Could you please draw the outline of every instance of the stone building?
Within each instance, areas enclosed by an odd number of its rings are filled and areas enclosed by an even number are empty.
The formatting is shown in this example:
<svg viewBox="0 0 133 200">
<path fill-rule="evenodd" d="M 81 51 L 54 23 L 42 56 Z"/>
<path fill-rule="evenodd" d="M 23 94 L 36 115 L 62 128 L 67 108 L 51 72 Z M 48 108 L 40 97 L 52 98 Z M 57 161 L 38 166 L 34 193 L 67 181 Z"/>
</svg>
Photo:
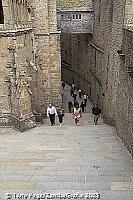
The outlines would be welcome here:
<svg viewBox="0 0 133 200">
<path fill-rule="evenodd" d="M 90 44 L 92 40 L 93 26 L 94 21 L 93 2 L 92 0 L 78 1 L 64 1 L 59 0 L 57 6 L 58 26 L 61 30 L 61 49 L 62 71 L 62 79 L 71 84 L 75 82 L 78 88 L 82 88 L 83 91 L 91 96 L 95 95 L 95 93 L 93 94 L 91 83 L 91 82 L 96 79 L 93 77 L 93 72 L 88 66 L 88 62 L 90 62 L 91 53 L 90 48 Z M 77 14 L 77 18 L 76 20 L 76 16 Z"/>
<path fill-rule="evenodd" d="M 68 33 L 63 29 L 61 35 L 62 68 L 62 78 L 71 84 L 75 82 L 78 88 L 80 87 L 83 92 L 88 94 L 94 102 L 95 102 L 102 108 L 103 116 L 106 122 L 116 127 L 118 134 L 131 154 L 133 155 L 133 85 L 133 1 L 129 0 L 97 0 L 93 1 L 94 19 L 93 31 L 92 34 L 86 32 L 85 35 L 80 32 L 80 34 Z M 80 5 L 75 3 L 75 7 Z"/>
<path fill-rule="evenodd" d="M 44 116 L 47 105 L 50 101 L 57 105 L 61 104 L 60 85 L 60 75 L 61 71 L 60 66 L 60 47 L 59 40 L 60 34 L 57 30 L 56 9 L 56 1 L 54 0 L 16 0 L 8 1 L 10 0 L 0 0 L 0 76 L 0 126 L 11 126 L 22 131 L 35 126 L 34 120 Z"/>
<path fill-rule="evenodd" d="M 61 29 L 62 32 L 69 33 L 92 33 L 93 29 L 93 6 L 92 1 L 88 0 L 82 1 L 73 1 L 67 2 L 69 1 L 64 1 L 58 0 L 57 3 L 57 16 L 58 28 Z"/>
</svg>

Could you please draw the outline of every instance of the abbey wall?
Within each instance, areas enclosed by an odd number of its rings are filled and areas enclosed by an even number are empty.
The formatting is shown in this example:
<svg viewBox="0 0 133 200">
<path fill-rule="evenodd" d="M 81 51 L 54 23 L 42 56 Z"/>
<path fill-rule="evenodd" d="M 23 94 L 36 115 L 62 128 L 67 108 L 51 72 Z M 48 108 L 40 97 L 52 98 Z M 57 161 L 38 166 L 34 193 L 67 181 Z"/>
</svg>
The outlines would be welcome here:
<svg viewBox="0 0 133 200">
<path fill-rule="evenodd" d="M 11 1 L 5 0 L 7 1 L 0 1 L 1 6 L 0 11 L 0 72 L 1 76 L 0 81 L 0 126 L 12 126 L 22 131 L 35 126 L 35 117 L 37 121 L 40 116 L 41 122 L 46 112 L 46 108 L 49 102 L 52 102 L 58 106 L 61 102 L 60 83 L 61 76 L 60 55 L 60 34 L 57 30 L 56 9 L 56 1 L 51 0 L 39 1 L 30 0 L 16 1 L 18 0 Z"/>
<path fill-rule="evenodd" d="M 91 97 L 92 101 L 97 103 L 102 109 L 103 116 L 105 120 L 108 124 L 114 125 L 117 129 L 118 134 L 124 143 L 126 147 L 130 152 L 133 156 L 133 121 L 132 123 L 133 115 L 133 46 L 133 9 L 133 5 L 132 1 L 128 0 L 126 1 L 126 5 L 124 0 L 96 0 L 93 5 L 94 13 L 94 21 L 93 32 L 91 36 L 86 33 L 86 36 L 78 34 L 77 35 L 73 34 L 62 33 L 62 41 L 61 45 L 62 53 L 62 61 L 64 62 L 62 66 L 62 71 L 63 77 L 67 82 L 71 83 L 74 81 L 78 87 L 80 87 L 83 92 L 88 94 Z M 80 63 L 80 59 L 82 56 L 82 63 Z M 71 52 L 67 52 L 68 49 L 71 49 Z"/>
<path fill-rule="evenodd" d="M 125 6 L 125 1 L 113 1 L 95 1 L 94 6 L 94 10 L 99 10 L 99 14 L 95 15 L 94 31 L 93 38 L 93 44 L 95 45 L 103 51 L 101 64 L 100 69 L 96 72 L 99 77 L 102 81 L 102 92 L 99 97 L 103 99 L 103 115 L 106 121 L 110 124 L 114 125 L 117 129 L 118 134 L 123 141 L 125 145 L 132 154 L 133 152 L 133 134 L 132 136 L 133 126 L 132 120 L 133 114 L 133 80 L 130 73 L 128 73 L 129 59 L 132 64 L 133 51 L 132 40 L 133 42 L 132 32 L 124 29 L 125 24 L 124 20 Z M 93 66 L 97 63 L 100 63 L 96 56 Z M 129 0 L 127 3 L 129 4 Z"/>
</svg>

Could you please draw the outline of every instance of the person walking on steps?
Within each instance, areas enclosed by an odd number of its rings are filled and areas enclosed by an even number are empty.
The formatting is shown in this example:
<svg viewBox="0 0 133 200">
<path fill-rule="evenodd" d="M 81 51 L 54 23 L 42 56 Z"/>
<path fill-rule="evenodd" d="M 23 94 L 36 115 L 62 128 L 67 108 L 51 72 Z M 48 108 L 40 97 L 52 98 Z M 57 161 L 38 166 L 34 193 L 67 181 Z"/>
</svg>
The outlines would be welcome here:
<svg viewBox="0 0 133 200">
<path fill-rule="evenodd" d="M 86 109 L 87 104 L 88 96 L 86 95 L 84 95 L 84 99 L 85 107 Z"/>
<path fill-rule="evenodd" d="M 75 91 L 76 87 L 76 84 L 72 84 L 71 88 Z"/>
<path fill-rule="evenodd" d="M 78 103 L 74 108 L 73 112 L 75 123 L 78 127 L 79 125 L 79 121 L 81 117 L 81 110 L 79 106 L 78 107 Z"/>
<path fill-rule="evenodd" d="M 94 114 L 94 122 L 96 126 L 98 121 L 98 120 L 100 116 L 101 110 L 95 103 L 92 109 L 92 113 Z"/>
<path fill-rule="evenodd" d="M 82 92 L 79 88 L 79 97 L 81 100 Z"/>
<path fill-rule="evenodd" d="M 77 96 L 77 94 L 75 93 L 73 95 L 74 101 L 75 103 Z"/>
<path fill-rule="evenodd" d="M 63 91 L 65 88 L 65 82 L 63 80 L 61 87 L 62 85 Z"/>
<path fill-rule="evenodd" d="M 68 108 L 70 114 L 72 111 L 73 104 L 71 100 L 68 102 Z"/>
<path fill-rule="evenodd" d="M 47 116 L 50 120 L 52 127 L 55 123 L 55 116 L 57 116 L 57 113 L 56 108 L 51 104 L 53 103 L 50 103 L 48 108 L 47 109 Z"/>
<path fill-rule="evenodd" d="M 79 108 L 79 103 L 76 99 L 74 102 L 74 107 L 76 107 L 78 105 Z"/>
<path fill-rule="evenodd" d="M 60 126 L 62 126 L 63 120 L 64 115 L 65 117 L 64 113 L 64 109 L 60 106 L 58 110 L 57 111 L 58 116 L 59 120 Z"/>
<path fill-rule="evenodd" d="M 84 101 L 82 101 L 80 106 L 81 108 L 83 114 L 85 110 L 85 105 Z"/>
<path fill-rule="evenodd" d="M 74 91 L 72 87 L 71 87 L 70 92 L 70 94 L 73 98 Z"/>
</svg>

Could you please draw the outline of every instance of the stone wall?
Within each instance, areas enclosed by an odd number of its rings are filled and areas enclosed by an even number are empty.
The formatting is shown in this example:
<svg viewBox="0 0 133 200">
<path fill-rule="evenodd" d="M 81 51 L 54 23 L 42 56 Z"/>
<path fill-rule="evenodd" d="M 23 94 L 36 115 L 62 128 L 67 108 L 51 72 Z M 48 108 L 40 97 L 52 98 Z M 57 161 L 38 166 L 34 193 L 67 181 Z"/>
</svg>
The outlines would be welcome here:
<svg viewBox="0 0 133 200">
<path fill-rule="evenodd" d="M 18 120 L 16 121 L 25 120 L 27 115 L 28 119 L 33 118 L 33 116 L 31 106 L 31 98 L 28 77 L 29 76 L 28 72 L 27 57 L 28 59 L 32 57 L 32 53 L 28 49 L 32 49 L 31 42 L 30 44 L 31 33 L 31 29 L 24 29 L 19 32 L 20 31 L 13 31 L 9 33 L 9 31 L 7 30 L 0 31 L 0 42 L 1 50 L 0 54 L 1 74 L 1 90 L 0 111 L 1 113 L 0 118 L 1 116 L 0 124 L 4 126 L 7 125 L 13 125 L 11 122 L 13 117 L 14 122 L 16 118 Z M 3 123 L 5 119 L 6 123 Z M 16 123 L 14 123 L 15 127 Z"/>
<path fill-rule="evenodd" d="M 96 0 L 94 3 L 94 25 L 93 34 L 90 38 L 88 34 L 61 34 L 62 64 L 62 78 L 71 85 L 73 81 L 84 93 L 87 93 L 92 99 L 95 102 L 102 108 L 102 114 L 105 120 L 109 124 L 114 125 L 117 129 L 118 134 L 124 143 L 126 147 L 130 152 L 133 156 L 133 125 L 132 121 L 133 117 L 133 70 L 132 66 L 133 62 L 133 44 L 132 13 L 132 1 L 126 1 L 126 7 L 124 0 Z"/>
<path fill-rule="evenodd" d="M 125 15 L 124 24 L 126 25 L 133 26 L 133 1 L 131 0 L 126 0 L 125 9 Z"/>
<path fill-rule="evenodd" d="M 101 74 L 100 68 L 101 68 L 102 57 L 103 51 L 97 48 L 98 51 L 96 51 L 95 47 L 92 43 L 92 37 L 91 33 L 93 32 L 93 24 L 94 20 L 93 9 L 93 1 L 61 1 L 59 0 L 57 6 L 60 15 L 58 15 L 58 25 L 60 22 L 59 29 L 60 27 L 62 32 L 61 37 L 61 46 L 62 68 L 62 78 L 70 84 L 74 82 L 76 83 L 77 87 L 82 89 L 83 93 L 87 93 L 92 100 L 101 106 L 102 106 L 102 101 L 100 97 L 102 94 L 101 87 L 102 89 L 102 82 L 98 75 Z M 82 12 L 82 18 L 76 21 L 72 19 L 74 14 L 78 14 Z M 71 15 L 70 19 L 66 19 L 65 15 Z M 94 62 L 96 56 L 99 61 L 99 63 Z M 64 15 L 65 19 L 61 19 L 61 15 Z M 85 26 L 83 25 L 85 21 Z"/>
<path fill-rule="evenodd" d="M 93 9 L 93 0 L 70 0 L 72 1 L 68 0 L 57 0 L 57 7 L 61 9 L 62 10 L 80 10 L 78 11 L 84 10 L 88 10 Z"/>
<path fill-rule="evenodd" d="M 99 97 L 99 93 L 101 89 L 101 83 L 100 81 L 95 74 L 95 70 L 91 67 L 91 56 L 92 58 L 91 52 L 92 48 L 90 44 L 92 41 L 92 35 L 90 34 L 72 34 L 62 33 L 61 36 L 61 45 L 62 65 L 62 79 L 68 83 L 70 86 L 74 81 L 76 84 L 77 88 L 82 90 L 82 92 L 88 94 L 91 99 L 96 102 L 100 104 L 101 104 Z M 96 92 L 97 89 L 97 94 Z"/>
<path fill-rule="evenodd" d="M 92 0 L 88 0 L 82 1 L 83 0 L 75 1 L 70 1 L 58 0 L 57 3 L 57 12 L 58 30 L 59 28 L 62 32 L 75 33 L 92 33 L 93 29 L 93 2 Z"/>
<path fill-rule="evenodd" d="M 122 46 L 125 46 L 126 50 L 129 45 L 129 39 L 124 40 L 124 28 L 123 30 L 124 24 L 124 3 L 126 2 L 121 0 L 117 1 L 101 1 L 97 0 L 94 4 L 95 15 L 93 41 L 93 45 L 99 48 L 103 51 L 102 58 L 101 66 L 100 70 L 96 72 L 98 76 L 102 82 L 102 92 L 101 97 L 103 100 L 103 115 L 105 119 L 108 123 L 116 126 L 118 134 L 123 141 L 128 150 L 132 153 L 133 149 L 132 145 L 133 141 L 132 133 L 133 127 L 132 119 L 133 115 L 132 109 L 133 95 L 133 81 L 129 74 L 127 73 L 127 69 L 124 63 L 124 54 L 122 51 Z M 127 58 L 133 56 L 129 48 L 128 51 L 124 53 L 127 54 Z M 99 60 L 96 56 L 93 66 L 99 64 Z M 124 42 L 128 40 L 127 44 Z M 130 46 L 131 50 L 133 48 Z M 102 98 L 102 93 L 104 95 Z M 125 35 L 126 38 L 126 32 Z"/>
<path fill-rule="evenodd" d="M 0 28 L 0 61 L 1 67 L 0 72 L 1 76 L 0 81 L 1 85 L 0 92 L 0 125 L 6 126 L 8 125 L 13 126 L 21 131 L 23 131 L 34 126 L 34 117 L 41 117 L 41 122 L 43 122 L 42 118 L 46 112 L 46 108 L 49 102 L 53 102 L 57 107 L 61 102 L 61 72 L 60 49 L 60 32 L 57 32 L 56 5 L 56 0 L 45 0 L 12 1 L 4 0 L 6 1 L 2 1 L 4 17 L 4 24 L 1 23 Z"/>
<path fill-rule="evenodd" d="M 4 24 L 0 28 L 0 42 L 1 50 L 0 54 L 1 76 L 0 80 L 1 84 L 0 103 L 0 126 L 13 126 L 21 131 L 23 131 L 27 129 L 35 126 L 34 121 L 34 117 L 32 112 L 31 103 L 31 92 L 29 83 L 28 79 L 29 75 L 28 70 L 28 60 L 32 60 L 32 50 L 31 35 L 32 29 L 30 26 L 29 15 L 27 7 L 27 1 L 19 3 L 15 1 L 10 2 L 6 1 L 2 1 L 4 18 Z"/>
<path fill-rule="evenodd" d="M 84 11 L 59 11 L 61 12 L 57 12 L 58 22 L 58 28 L 62 30 L 60 31 L 67 33 L 65 32 L 72 33 L 92 33 L 93 31 L 93 13 L 92 11 L 88 12 Z"/>
</svg>

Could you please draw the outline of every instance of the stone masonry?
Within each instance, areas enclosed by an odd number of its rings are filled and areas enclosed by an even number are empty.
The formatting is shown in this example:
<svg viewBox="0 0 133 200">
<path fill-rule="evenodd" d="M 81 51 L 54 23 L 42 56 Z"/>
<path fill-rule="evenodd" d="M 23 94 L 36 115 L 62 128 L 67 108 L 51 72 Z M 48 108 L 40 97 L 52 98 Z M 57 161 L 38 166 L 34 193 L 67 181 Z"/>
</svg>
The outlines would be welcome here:
<svg viewBox="0 0 133 200">
<path fill-rule="evenodd" d="M 102 81 L 102 90 L 100 96 L 103 100 L 103 114 L 105 119 L 108 123 L 116 126 L 118 134 L 128 149 L 133 156 L 133 125 L 132 121 L 133 115 L 133 80 L 129 73 L 128 66 L 132 68 L 131 64 L 133 55 L 133 44 L 132 46 L 133 37 L 132 32 L 124 29 L 125 25 L 124 26 L 124 14 L 125 12 L 127 17 L 127 4 L 132 4 L 132 2 L 127 2 L 125 7 L 125 1 L 113 1 L 95 1 L 94 6 L 94 10 L 98 10 L 100 7 L 99 14 L 95 15 L 94 31 L 93 38 L 93 44 L 99 48 L 103 51 L 101 64 L 99 69 L 95 71 L 97 75 Z M 100 61 L 96 58 L 95 58 L 93 66 Z M 129 8 L 130 16 L 131 20 L 131 11 Z M 125 24 L 127 23 L 127 18 L 126 20 Z M 133 9 L 132 14 L 133 16 Z M 133 5 L 128 6 L 129 7 Z"/>
<path fill-rule="evenodd" d="M 62 32 L 69 33 L 92 33 L 93 29 L 93 17 L 94 19 L 93 12 L 93 4 L 92 0 L 76 1 L 66 1 L 58 0 L 57 3 L 57 15 L 58 29 L 61 29 Z"/>
<path fill-rule="evenodd" d="M 0 81 L 0 126 L 13 126 L 21 131 L 22 131 L 35 126 L 34 119 L 39 116 L 42 118 L 45 114 L 47 105 L 50 101 L 58 105 L 61 103 L 60 84 L 61 71 L 60 66 L 60 34 L 57 30 L 56 17 L 56 1 L 47 0 L 43 1 L 26 0 L 20 1 L 0 1 L 1 6 L 0 11 L 0 65 L 1 63 L 0 72 L 1 76 Z"/>
</svg>

